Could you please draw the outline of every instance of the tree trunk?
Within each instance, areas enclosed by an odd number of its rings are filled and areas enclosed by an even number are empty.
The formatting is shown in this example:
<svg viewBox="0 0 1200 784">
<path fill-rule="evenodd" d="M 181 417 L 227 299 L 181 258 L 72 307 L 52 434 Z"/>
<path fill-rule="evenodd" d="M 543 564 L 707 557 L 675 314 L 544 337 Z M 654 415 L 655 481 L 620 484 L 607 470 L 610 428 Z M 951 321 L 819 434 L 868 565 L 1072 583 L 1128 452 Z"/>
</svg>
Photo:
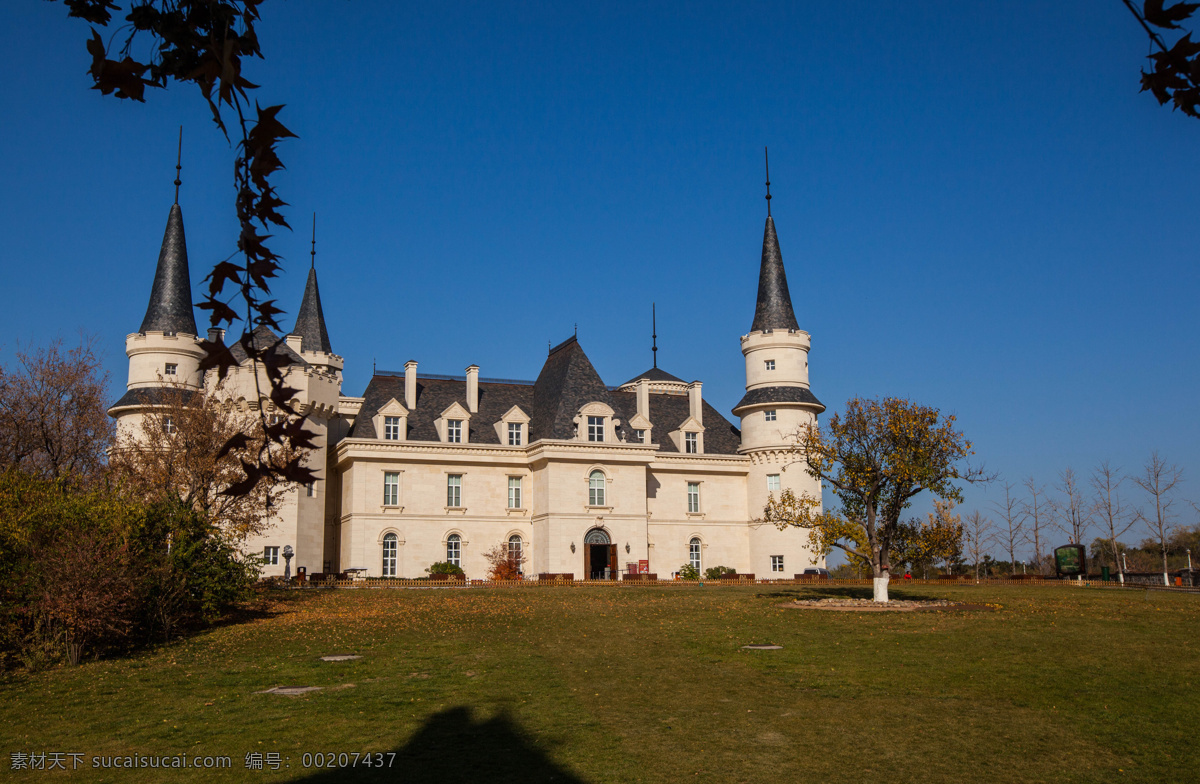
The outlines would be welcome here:
<svg viewBox="0 0 1200 784">
<path fill-rule="evenodd" d="M 1161 546 L 1160 550 L 1162 558 L 1162 562 L 1164 585 L 1169 587 L 1170 585 L 1168 570 L 1167 551 L 1165 546 Z"/>
<path fill-rule="evenodd" d="M 889 601 L 888 594 L 889 572 L 886 570 L 882 570 L 882 576 L 875 576 L 873 579 L 873 600 L 876 602 L 886 603 Z"/>
</svg>

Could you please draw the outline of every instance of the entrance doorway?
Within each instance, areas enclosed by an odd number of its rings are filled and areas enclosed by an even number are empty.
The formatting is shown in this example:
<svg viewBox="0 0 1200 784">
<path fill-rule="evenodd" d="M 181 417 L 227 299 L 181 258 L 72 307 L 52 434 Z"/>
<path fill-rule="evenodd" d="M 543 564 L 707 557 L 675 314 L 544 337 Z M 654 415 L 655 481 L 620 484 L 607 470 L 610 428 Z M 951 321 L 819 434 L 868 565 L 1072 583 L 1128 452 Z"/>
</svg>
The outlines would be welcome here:
<svg viewBox="0 0 1200 784">
<path fill-rule="evenodd" d="M 584 574 L 587 579 L 618 579 L 616 545 L 612 544 L 608 533 L 602 529 L 597 528 L 589 531 L 584 540 Z"/>
</svg>

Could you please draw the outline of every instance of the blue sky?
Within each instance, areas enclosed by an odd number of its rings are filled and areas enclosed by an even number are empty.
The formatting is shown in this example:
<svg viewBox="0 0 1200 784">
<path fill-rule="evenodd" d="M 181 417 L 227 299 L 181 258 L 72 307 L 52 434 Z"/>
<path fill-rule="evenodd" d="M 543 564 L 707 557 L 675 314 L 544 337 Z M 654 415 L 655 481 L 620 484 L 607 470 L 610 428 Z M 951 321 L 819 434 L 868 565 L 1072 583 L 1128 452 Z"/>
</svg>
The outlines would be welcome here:
<svg viewBox="0 0 1200 784">
<path fill-rule="evenodd" d="M 620 383 L 649 367 L 650 302 L 657 302 L 660 365 L 682 378 L 703 380 L 705 396 L 726 413 L 744 391 L 739 339 L 752 320 L 765 207 L 761 148 L 771 146 L 772 202 L 798 319 L 812 335 L 812 389 L 834 411 L 852 396 L 901 395 L 955 413 L 986 465 L 1014 483 L 1029 475 L 1049 485 L 1067 465 L 1084 475 L 1100 460 L 1135 469 L 1154 448 L 1192 473 L 1198 467 L 1196 182 L 1200 173 L 1200 122 L 1160 106 L 1137 88 L 1148 40 L 1119 0 L 1068 2 L 627 3 L 418 4 L 308 0 L 265 3 L 260 31 L 266 60 L 247 65 L 262 104 L 287 103 L 282 118 L 300 138 L 285 143 L 279 187 L 296 231 L 276 239 L 289 267 L 274 292 L 293 315 L 304 287 L 310 214 L 318 212 L 318 269 L 331 341 L 346 360 L 345 394 L 362 394 L 374 363 L 391 370 L 413 357 L 425 372 L 458 373 L 474 362 L 485 376 L 536 378 L 548 346 L 574 331 L 606 382 Z M 0 85 L 2 160 L 0 361 L 19 345 L 96 335 L 118 396 L 125 382 L 124 335 L 140 325 L 172 194 L 177 127 L 185 125 L 183 205 L 194 283 L 233 249 L 232 156 L 195 91 L 174 87 L 139 106 L 88 90 L 86 28 L 57 3 L 27 2 L 0 6 L 0 38 L 14 65 Z M 970 489 L 968 508 L 991 504 L 999 489 Z"/>
</svg>

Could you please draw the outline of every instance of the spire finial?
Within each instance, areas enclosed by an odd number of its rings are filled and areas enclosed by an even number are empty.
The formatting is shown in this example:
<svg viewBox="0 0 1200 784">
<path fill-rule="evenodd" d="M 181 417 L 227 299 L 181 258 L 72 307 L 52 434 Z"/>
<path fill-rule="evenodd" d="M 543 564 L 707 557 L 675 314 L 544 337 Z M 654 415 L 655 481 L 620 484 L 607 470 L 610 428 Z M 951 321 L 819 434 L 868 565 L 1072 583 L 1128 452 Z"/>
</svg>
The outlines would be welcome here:
<svg viewBox="0 0 1200 784">
<path fill-rule="evenodd" d="M 764 159 L 766 171 L 766 198 L 768 210 L 768 217 L 771 217 L 771 208 L 770 201 L 772 197 L 769 190 L 770 185 L 769 174 L 769 161 L 768 148 L 764 146 Z"/>
<path fill-rule="evenodd" d="M 656 321 L 656 303 L 652 303 L 652 347 L 653 367 L 657 369 Z"/>
<path fill-rule="evenodd" d="M 313 213 L 312 230 L 312 244 L 310 253 L 311 259 L 310 268 L 315 269 L 315 239 L 316 217 L 316 212 Z"/>
<path fill-rule="evenodd" d="M 175 196 L 174 203 L 178 205 L 179 190 L 181 183 L 181 167 L 182 145 L 182 133 L 183 127 L 181 124 L 179 131 L 179 137 L 177 159 L 177 174 L 174 181 L 175 191 Z"/>
</svg>

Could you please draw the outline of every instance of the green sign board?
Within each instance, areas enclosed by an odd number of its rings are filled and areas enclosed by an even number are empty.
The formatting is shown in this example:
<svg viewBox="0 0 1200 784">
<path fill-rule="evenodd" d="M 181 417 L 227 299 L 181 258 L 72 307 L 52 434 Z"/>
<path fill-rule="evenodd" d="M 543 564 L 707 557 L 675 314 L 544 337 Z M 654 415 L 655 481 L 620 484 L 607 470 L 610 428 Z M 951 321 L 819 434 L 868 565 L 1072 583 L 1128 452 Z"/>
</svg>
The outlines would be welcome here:
<svg viewBox="0 0 1200 784">
<path fill-rule="evenodd" d="M 1086 551 L 1083 545 L 1074 544 L 1055 548 L 1054 553 L 1057 572 L 1060 576 L 1069 576 L 1086 575 L 1087 571 L 1086 562 Z"/>
</svg>

